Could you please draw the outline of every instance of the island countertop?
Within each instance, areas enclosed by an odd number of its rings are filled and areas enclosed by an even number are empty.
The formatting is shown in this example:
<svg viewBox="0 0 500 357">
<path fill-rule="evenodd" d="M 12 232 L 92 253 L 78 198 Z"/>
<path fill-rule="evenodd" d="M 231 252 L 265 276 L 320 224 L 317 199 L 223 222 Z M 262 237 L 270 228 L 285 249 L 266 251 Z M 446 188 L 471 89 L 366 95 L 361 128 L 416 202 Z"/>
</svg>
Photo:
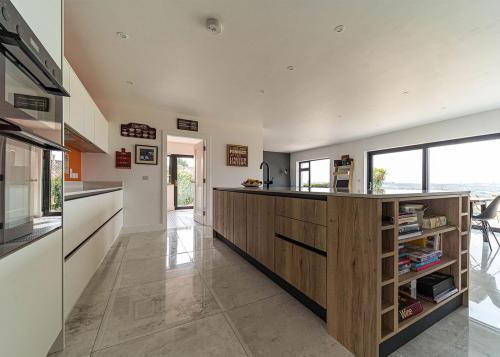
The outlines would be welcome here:
<svg viewBox="0 0 500 357">
<path fill-rule="evenodd" d="M 278 196 L 285 196 L 309 198 L 325 199 L 329 196 L 339 196 L 365 198 L 374 198 L 378 199 L 383 198 L 412 197 L 444 196 L 449 195 L 462 195 L 469 194 L 469 191 L 455 191 L 433 190 L 391 190 L 369 191 L 362 193 L 354 193 L 340 192 L 332 188 L 277 187 L 265 188 L 227 187 L 214 187 L 214 190 L 271 195 Z"/>
</svg>

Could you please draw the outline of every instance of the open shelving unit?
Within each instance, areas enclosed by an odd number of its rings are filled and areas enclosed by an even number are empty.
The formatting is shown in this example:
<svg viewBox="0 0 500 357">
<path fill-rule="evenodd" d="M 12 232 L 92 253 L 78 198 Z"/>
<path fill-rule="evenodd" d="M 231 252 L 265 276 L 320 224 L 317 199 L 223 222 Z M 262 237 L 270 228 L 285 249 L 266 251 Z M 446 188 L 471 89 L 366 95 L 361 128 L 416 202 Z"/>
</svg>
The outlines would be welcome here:
<svg viewBox="0 0 500 357">
<path fill-rule="evenodd" d="M 470 229 L 469 196 L 452 196 L 427 197 L 421 200 L 417 198 L 400 198 L 380 200 L 382 216 L 394 217 L 394 223 L 380 222 L 380 229 L 379 258 L 380 262 L 379 287 L 379 343 L 382 343 L 438 309 L 449 302 L 460 294 L 464 294 L 463 305 L 467 304 L 468 297 L 469 259 L 468 251 L 469 247 Z M 413 280 L 418 279 L 436 271 L 440 271 L 452 275 L 456 286 L 459 290 L 456 294 L 439 303 L 422 300 L 423 312 L 402 321 L 398 321 L 398 297 L 399 287 Z M 412 271 L 398 276 L 398 248 L 400 243 L 409 243 L 434 236 L 439 236 L 443 255 L 439 264 L 417 272 Z M 445 215 L 448 220 L 448 225 L 433 229 L 425 229 L 420 236 L 402 239 L 398 239 L 398 225 L 397 220 L 400 203 L 408 202 L 423 203 L 427 207 L 426 214 L 434 214 Z"/>
</svg>

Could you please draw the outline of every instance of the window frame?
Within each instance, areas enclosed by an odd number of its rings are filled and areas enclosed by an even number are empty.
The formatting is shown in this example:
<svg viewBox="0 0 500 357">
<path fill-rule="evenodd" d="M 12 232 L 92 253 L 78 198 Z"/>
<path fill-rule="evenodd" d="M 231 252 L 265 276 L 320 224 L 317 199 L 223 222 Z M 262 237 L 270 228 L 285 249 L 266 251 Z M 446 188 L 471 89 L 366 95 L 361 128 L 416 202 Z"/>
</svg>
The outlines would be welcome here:
<svg viewBox="0 0 500 357">
<path fill-rule="evenodd" d="M 428 190 L 429 184 L 429 148 L 460 144 L 491 140 L 500 139 L 500 133 L 494 133 L 490 134 L 441 141 L 431 142 L 421 144 L 406 146 L 390 148 L 389 149 L 377 150 L 367 152 L 367 190 L 371 189 L 373 177 L 373 157 L 380 154 L 395 153 L 422 149 L 422 190 Z"/>
<path fill-rule="evenodd" d="M 301 172 L 306 171 L 310 172 L 309 173 L 309 177 L 308 188 L 311 188 L 311 162 L 325 160 L 329 160 L 330 167 L 329 170 L 329 178 L 328 187 L 331 187 L 332 182 L 331 173 L 331 160 L 328 156 L 323 158 L 307 160 L 303 160 L 298 162 L 298 183 L 300 184 L 297 186 L 301 188 L 306 186 L 302 186 L 302 181 Z M 301 168 L 302 163 L 309 163 L 308 168 Z"/>
</svg>

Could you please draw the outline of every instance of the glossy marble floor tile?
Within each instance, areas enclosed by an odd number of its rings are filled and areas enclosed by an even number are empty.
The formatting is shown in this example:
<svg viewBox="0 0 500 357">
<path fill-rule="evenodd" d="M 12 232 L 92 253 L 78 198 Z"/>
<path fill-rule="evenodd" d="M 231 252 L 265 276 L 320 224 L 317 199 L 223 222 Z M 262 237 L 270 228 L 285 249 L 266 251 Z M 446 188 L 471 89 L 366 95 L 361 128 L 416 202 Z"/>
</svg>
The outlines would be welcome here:
<svg viewBox="0 0 500 357">
<path fill-rule="evenodd" d="M 189 253 L 192 258 L 196 268 L 201 272 L 208 270 L 219 268 L 228 267 L 233 265 L 248 264 L 247 262 L 232 250 L 226 246 L 221 246 L 216 248 L 204 250 L 197 251 Z"/>
<path fill-rule="evenodd" d="M 181 326 L 166 330 L 141 338 L 103 350 L 95 352 L 92 357 L 148 357 L 153 356 L 176 357 L 246 357 L 246 354 L 230 326 L 222 314 L 211 316 L 187 323 Z"/>
<path fill-rule="evenodd" d="M 66 350 L 50 357 L 92 357 L 211 356 L 309 356 L 353 356 L 327 334 L 324 322 L 213 236 L 212 228 L 194 224 L 187 211 L 170 213 L 177 227 L 164 231 L 121 235 L 82 295 L 66 324 Z M 393 353 L 391 357 L 468 356 L 500 356 L 500 252 L 492 241 L 493 251 L 489 251 L 478 232 L 473 232 L 470 250 L 471 266 L 469 307 L 457 310 Z M 498 327 L 498 331 L 488 326 L 484 324 Z"/>
<path fill-rule="evenodd" d="M 286 356 L 290 357 L 295 356 L 335 356 L 339 357 L 352 355 L 332 337 L 327 334 L 325 323 L 285 292 L 272 297 L 228 311 L 228 317 L 246 345 L 254 356 Z"/>
<path fill-rule="evenodd" d="M 211 290 L 219 304 L 224 310 L 228 310 L 264 299 L 284 292 L 282 289 L 262 273 L 255 268 L 246 264 L 242 265 L 236 265 L 208 270 L 202 272 L 202 276 L 208 286 Z"/>
<path fill-rule="evenodd" d="M 66 347 L 63 352 L 52 354 L 51 357 L 84 357 L 89 355 L 92 351 L 98 332 L 99 327 L 103 317 L 110 294 L 108 293 L 100 293 L 96 294 L 89 294 L 79 299 L 69 316 L 65 324 L 65 343 Z"/>
<path fill-rule="evenodd" d="M 107 347 L 155 332 L 180 325 L 222 311 L 199 275 L 180 277 L 132 287 L 115 290 L 111 296 L 108 305 L 96 343 L 96 349 Z"/>
<path fill-rule="evenodd" d="M 187 253 L 180 253 L 167 256 L 163 256 L 141 259 L 132 259 L 123 261 L 116 280 L 115 289 L 126 287 L 174 278 L 193 275 L 198 273 L 192 260 L 191 256 Z"/>
</svg>

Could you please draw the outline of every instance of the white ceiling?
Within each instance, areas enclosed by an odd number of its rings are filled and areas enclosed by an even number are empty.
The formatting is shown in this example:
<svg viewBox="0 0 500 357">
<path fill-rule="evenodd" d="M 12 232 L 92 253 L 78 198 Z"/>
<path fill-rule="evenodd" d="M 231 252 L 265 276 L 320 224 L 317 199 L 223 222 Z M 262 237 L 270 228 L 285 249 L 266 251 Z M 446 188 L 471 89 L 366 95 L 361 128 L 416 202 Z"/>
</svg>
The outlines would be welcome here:
<svg viewBox="0 0 500 357">
<path fill-rule="evenodd" d="M 124 102 L 135 102 L 139 105 L 161 108 L 183 114 L 220 120 L 264 124 L 264 148 L 273 151 L 295 151 L 359 138 L 500 107 L 500 0 L 439 0 L 351 0 L 146 0 L 65 0 L 65 54 L 105 113 Z M 223 33 L 215 37 L 205 29 L 204 22 L 209 15 L 219 18 L 223 25 Z M 130 35 L 129 40 L 121 40 L 115 35 L 118 30 Z M 346 26 L 343 33 L 334 32 L 334 27 L 341 24 Z M 135 85 L 126 84 L 127 79 L 134 81 Z M 292 64 L 296 70 L 286 70 Z"/>
</svg>

